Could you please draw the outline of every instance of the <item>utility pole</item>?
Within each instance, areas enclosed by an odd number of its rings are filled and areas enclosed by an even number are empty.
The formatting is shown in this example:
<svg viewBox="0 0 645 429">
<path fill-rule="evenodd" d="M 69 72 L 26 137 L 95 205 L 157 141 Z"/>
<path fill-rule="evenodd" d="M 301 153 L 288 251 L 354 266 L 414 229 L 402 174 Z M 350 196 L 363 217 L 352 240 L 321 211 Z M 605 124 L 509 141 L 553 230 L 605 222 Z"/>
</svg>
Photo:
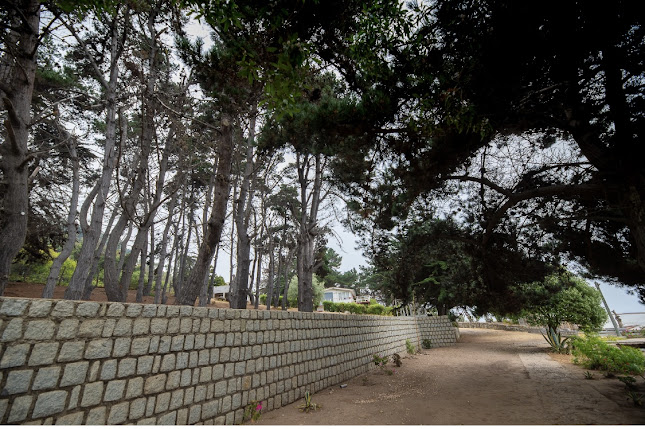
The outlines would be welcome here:
<svg viewBox="0 0 645 429">
<path fill-rule="evenodd" d="M 614 327 L 617 336 L 621 336 L 620 331 L 616 321 L 611 311 L 610 311 L 609 307 L 601 290 L 598 282 L 594 282 L 596 287 L 600 294 L 609 317 Z"/>
</svg>

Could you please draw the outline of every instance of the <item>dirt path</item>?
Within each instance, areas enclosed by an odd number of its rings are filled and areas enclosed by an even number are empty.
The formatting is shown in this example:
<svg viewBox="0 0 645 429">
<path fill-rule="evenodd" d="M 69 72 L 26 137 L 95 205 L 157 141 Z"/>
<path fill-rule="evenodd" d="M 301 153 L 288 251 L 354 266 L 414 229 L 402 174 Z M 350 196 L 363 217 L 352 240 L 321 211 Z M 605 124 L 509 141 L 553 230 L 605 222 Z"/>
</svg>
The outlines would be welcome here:
<svg viewBox="0 0 645 429">
<path fill-rule="evenodd" d="M 583 368 L 571 364 L 568 356 L 547 354 L 548 348 L 539 334 L 478 329 L 460 329 L 462 336 L 459 343 L 452 347 L 432 349 L 404 359 L 402 368 L 387 367 L 395 369 L 395 374 L 389 376 L 377 369 L 348 381 L 347 388 L 332 387 L 313 395 L 313 401 L 323 408 L 306 414 L 298 411 L 297 407 L 302 401 L 263 414 L 257 425 L 380 425 L 403 424 L 446 425 L 471 424 L 645 424 L 645 408 L 636 408 L 627 400 L 623 383 L 615 379 L 608 379 L 598 372 L 594 372 L 595 379 L 585 380 Z"/>
</svg>

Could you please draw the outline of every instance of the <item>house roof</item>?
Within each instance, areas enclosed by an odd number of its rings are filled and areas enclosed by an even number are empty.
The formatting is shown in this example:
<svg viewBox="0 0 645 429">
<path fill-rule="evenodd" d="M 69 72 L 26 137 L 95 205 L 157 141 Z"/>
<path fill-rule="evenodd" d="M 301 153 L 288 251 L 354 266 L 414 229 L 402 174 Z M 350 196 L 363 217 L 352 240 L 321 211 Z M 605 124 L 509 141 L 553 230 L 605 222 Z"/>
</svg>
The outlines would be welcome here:
<svg viewBox="0 0 645 429">
<path fill-rule="evenodd" d="M 353 289 L 336 287 L 330 287 L 332 288 L 327 288 L 322 292 L 333 291 L 346 292 L 350 292 L 354 297 L 356 296 L 356 292 Z"/>
</svg>

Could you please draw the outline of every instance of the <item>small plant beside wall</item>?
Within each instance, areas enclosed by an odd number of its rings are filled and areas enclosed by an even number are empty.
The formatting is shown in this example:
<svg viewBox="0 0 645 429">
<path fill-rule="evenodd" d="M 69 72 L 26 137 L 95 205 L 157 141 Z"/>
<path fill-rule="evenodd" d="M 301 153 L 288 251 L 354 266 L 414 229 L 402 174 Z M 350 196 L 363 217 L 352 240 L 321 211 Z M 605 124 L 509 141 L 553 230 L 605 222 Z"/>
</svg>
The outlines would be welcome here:
<svg viewBox="0 0 645 429">
<path fill-rule="evenodd" d="M 262 410 L 262 401 L 252 401 L 245 407 L 243 417 L 244 422 L 250 421 L 254 422 L 260 419 L 261 414 Z"/>
<path fill-rule="evenodd" d="M 377 354 L 373 354 L 373 363 L 378 367 L 385 373 L 388 375 L 392 375 L 394 374 L 394 370 L 393 370 L 386 368 L 386 364 L 388 363 L 389 359 L 386 355 L 382 357 Z M 399 358 L 399 363 L 400 361 L 400 356 Z"/>
<path fill-rule="evenodd" d="M 430 339 L 424 339 L 422 342 L 422 348 L 425 349 L 431 349 L 432 347 L 432 343 Z"/>
<path fill-rule="evenodd" d="M 406 343 L 405 343 L 408 354 L 415 354 L 416 352 L 416 350 L 414 346 L 409 339 L 406 339 Z"/>
<path fill-rule="evenodd" d="M 373 362 L 377 367 L 382 368 L 388 363 L 389 358 L 386 356 L 381 357 L 380 355 L 376 354 L 374 354 L 373 357 Z"/>
<path fill-rule="evenodd" d="M 305 412 L 308 413 L 311 411 L 315 411 L 323 407 L 313 402 L 312 401 L 312 396 L 308 390 L 305 394 L 304 399 L 305 402 L 298 407 L 301 412 Z"/>
</svg>

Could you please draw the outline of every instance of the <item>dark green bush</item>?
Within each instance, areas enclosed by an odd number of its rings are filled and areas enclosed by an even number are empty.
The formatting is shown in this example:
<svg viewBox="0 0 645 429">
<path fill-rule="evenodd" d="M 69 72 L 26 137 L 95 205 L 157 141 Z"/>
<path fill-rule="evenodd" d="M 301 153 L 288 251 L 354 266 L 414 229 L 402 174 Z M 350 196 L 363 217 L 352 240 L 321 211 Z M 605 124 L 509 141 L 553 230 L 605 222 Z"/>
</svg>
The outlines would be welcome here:
<svg viewBox="0 0 645 429">
<path fill-rule="evenodd" d="M 260 304 L 265 305 L 266 305 L 267 295 L 265 294 L 260 294 L 259 296 Z"/>
<path fill-rule="evenodd" d="M 291 298 L 293 299 L 288 298 L 288 301 L 289 307 L 294 308 L 298 307 L 298 302 L 297 297 L 295 298 Z"/>
<path fill-rule="evenodd" d="M 336 303 L 336 311 L 341 313 L 346 311 L 348 310 L 346 307 L 347 303 L 339 302 L 340 303 Z"/>
<path fill-rule="evenodd" d="M 625 374 L 642 375 L 645 371 L 645 355 L 638 349 L 632 347 L 624 346 L 620 348 L 606 343 L 596 336 L 591 336 L 584 338 L 574 338 L 572 342 L 574 359 L 574 363 L 583 365 L 585 368 Z"/>
<path fill-rule="evenodd" d="M 352 314 L 362 314 L 363 308 L 363 306 L 359 304 L 353 303 L 347 303 L 346 306 L 346 311 L 348 311 Z"/>
<path fill-rule="evenodd" d="M 368 314 L 379 315 L 383 315 L 385 311 L 385 307 L 379 304 L 372 304 L 367 307 L 367 312 Z"/>
<path fill-rule="evenodd" d="M 334 304 L 332 301 L 323 301 L 323 305 L 324 311 L 331 312 L 335 311 L 334 310 L 335 305 Z"/>
</svg>

